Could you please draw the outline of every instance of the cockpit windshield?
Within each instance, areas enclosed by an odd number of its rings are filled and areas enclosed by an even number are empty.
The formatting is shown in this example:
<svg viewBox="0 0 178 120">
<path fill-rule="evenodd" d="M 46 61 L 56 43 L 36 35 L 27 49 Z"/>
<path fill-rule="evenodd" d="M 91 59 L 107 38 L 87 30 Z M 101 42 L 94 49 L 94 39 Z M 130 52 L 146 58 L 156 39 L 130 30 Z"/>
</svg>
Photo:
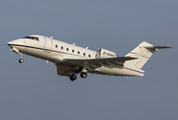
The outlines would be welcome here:
<svg viewBox="0 0 178 120">
<path fill-rule="evenodd" d="M 39 38 L 37 37 L 30 36 L 26 36 L 22 38 L 30 39 L 34 40 L 39 41 Z"/>
</svg>

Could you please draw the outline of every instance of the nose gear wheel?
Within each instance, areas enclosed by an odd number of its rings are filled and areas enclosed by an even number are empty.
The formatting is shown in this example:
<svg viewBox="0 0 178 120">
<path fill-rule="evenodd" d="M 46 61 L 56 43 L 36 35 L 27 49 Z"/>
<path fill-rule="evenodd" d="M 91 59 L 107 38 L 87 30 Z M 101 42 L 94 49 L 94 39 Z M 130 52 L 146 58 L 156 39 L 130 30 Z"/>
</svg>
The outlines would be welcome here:
<svg viewBox="0 0 178 120">
<path fill-rule="evenodd" d="M 23 57 L 24 57 L 24 53 L 20 53 L 21 59 L 19 59 L 19 63 L 23 63 L 24 62 Z"/>
<path fill-rule="evenodd" d="M 22 59 L 23 58 L 19 59 L 19 63 L 23 63 L 25 61 Z"/>
</svg>

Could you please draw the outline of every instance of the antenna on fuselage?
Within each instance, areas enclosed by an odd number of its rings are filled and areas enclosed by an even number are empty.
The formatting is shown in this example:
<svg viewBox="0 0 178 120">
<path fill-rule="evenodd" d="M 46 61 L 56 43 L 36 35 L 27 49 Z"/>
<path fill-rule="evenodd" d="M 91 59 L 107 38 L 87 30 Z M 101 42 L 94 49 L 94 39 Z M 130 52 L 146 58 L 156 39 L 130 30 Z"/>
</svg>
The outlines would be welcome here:
<svg viewBox="0 0 178 120">
<path fill-rule="evenodd" d="M 89 47 L 86 47 L 87 50 Z"/>
<path fill-rule="evenodd" d="M 49 37 L 52 39 L 53 37 L 54 36 Z"/>
<path fill-rule="evenodd" d="M 75 45 L 75 43 L 72 44 Z"/>
</svg>

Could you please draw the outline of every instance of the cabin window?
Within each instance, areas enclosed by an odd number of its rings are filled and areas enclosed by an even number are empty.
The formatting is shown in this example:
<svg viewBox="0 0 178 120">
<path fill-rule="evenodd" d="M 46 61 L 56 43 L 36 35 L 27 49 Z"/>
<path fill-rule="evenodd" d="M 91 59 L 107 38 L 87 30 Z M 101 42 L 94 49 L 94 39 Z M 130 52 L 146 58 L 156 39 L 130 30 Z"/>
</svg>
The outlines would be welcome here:
<svg viewBox="0 0 178 120">
<path fill-rule="evenodd" d="M 71 51 L 74 53 L 74 50 Z"/>
<path fill-rule="evenodd" d="M 58 45 L 55 45 L 56 48 L 58 48 Z"/>
<path fill-rule="evenodd" d="M 85 56 L 85 53 L 83 53 L 83 56 Z"/>
<path fill-rule="evenodd" d="M 63 46 L 61 46 L 61 49 L 63 49 Z"/>
<path fill-rule="evenodd" d="M 66 48 L 67 51 L 69 51 L 69 48 Z"/>
<path fill-rule="evenodd" d="M 80 51 L 78 51 L 78 54 L 80 54 Z"/>
<path fill-rule="evenodd" d="M 22 38 L 24 38 L 34 40 L 39 41 L 39 38 L 37 37 L 30 36 L 26 36 Z"/>
<path fill-rule="evenodd" d="M 88 56 L 91 57 L 90 53 Z"/>
</svg>

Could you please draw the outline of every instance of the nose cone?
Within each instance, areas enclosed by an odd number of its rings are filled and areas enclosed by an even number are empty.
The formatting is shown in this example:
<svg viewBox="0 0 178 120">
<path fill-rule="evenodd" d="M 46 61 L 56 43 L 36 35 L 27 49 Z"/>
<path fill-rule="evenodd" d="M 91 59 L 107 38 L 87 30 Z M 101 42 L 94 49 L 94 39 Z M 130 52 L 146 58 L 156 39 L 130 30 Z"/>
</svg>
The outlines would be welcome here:
<svg viewBox="0 0 178 120">
<path fill-rule="evenodd" d="M 12 41 L 11 41 L 6 44 L 10 46 L 10 47 L 15 43 Z"/>
<path fill-rule="evenodd" d="M 10 45 L 13 44 L 13 41 L 11 41 L 6 44 Z"/>
<path fill-rule="evenodd" d="M 23 42 L 19 39 L 15 40 L 14 40 L 7 43 L 11 48 L 13 45 L 19 45 Z"/>
<path fill-rule="evenodd" d="M 12 42 L 11 41 L 6 44 L 9 45 L 11 48 Z"/>
</svg>

